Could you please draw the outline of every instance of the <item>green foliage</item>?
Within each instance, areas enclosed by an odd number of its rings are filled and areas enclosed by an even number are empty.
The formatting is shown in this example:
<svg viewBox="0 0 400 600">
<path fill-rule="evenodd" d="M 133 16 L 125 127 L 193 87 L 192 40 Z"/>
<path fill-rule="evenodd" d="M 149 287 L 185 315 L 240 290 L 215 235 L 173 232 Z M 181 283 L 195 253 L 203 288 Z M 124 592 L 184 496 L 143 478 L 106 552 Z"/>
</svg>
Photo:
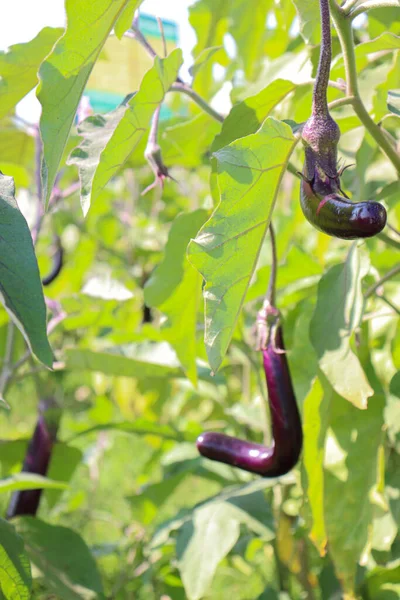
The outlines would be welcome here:
<svg viewBox="0 0 400 600">
<path fill-rule="evenodd" d="M 46 327 L 46 311 L 36 258 L 29 229 L 26 220 L 18 208 L 15 198 L 15 190 L 13 178 L 0 175 L 0 250 L 3 257 L 0 266 L 1 289 L 0 294 L 1 301 L 12 319 L 24 336 L 32 351 L 46 366 L 51 367 L 53 363 L 53 354 L 47 338 Z"/>
<path fill-rule="evenodd" d="M 0 520 L 0 594 L 1 598 L 151 600 L 208 600 L 393 599 L 399 597 L 400 415 L 399 164 L 386 148 L 399 149 L 399 8 L 378 8 L 347 28 L 346 3 L 340 13 L 332 0 L 333 54 L 328 100 L 341 130 L 339 160 L 356 166 L 343 172 L 342 187 L 353 200 L 377 199 L 386 205 L 389 225 L 379 237 L 353 243 L 324 236 L 303 219 L 299 201 L 299 177 L 304 158 L 298 132 L 310 113 L 320 42 L 319 3 L 306 0 L 197 0 L 189 7 L 189 19 L 196 35 L 190 84 L 176 83 L 183 60 L 180 47 L 156 58 L 135 90 L 127 79 L 125 100 L 106 114 L 94 114 L 76 124 L 76 110 L 96 61 L 117 73 L 120 64 L 108 55 L 108 45 L 140 52 L 138 39 L 123 39 L 141 0 L 66 1 L 67 30 L 45 28 L 34 39 L 0 54 L 0 250 L 0 285 L 4 306 L 0 306 L 0 510 L 4 516 L 13 493 L 42 489 L 37 516 Z M 201 432 L 214 430 L 260 443 L 270 443 L 270 420 L 261 354 L 254 350 L 255 320 L 264 300 L 273 263 L 268 227 L 272 217 L 277 242 L 277 306 L 281 313 L 288 362 L 303 425 L 303 449 L 298 467 L 280 479 L 257 478 L 236 468 L 200 457 L 195 442 Z M 47 475 L 21 472 L 37 420 L 38 402 L 52 397 L 63 412 Z M 43 194 L 49 209 L 42 220 L 38 195 L 40 146 L 33 127 L 14 116 L 16 104 L 40 81 Z M 61 271 L 43 293 L 39 278 L 51 271 L 59 238 L 64 251 Z M 216 113 L 209 104 L 217 92 L 229 90 L 232 106 Z M 156 151 L 157 187 L 142 195 L 155 176 L 144 155 L 151 144 Z M 157 135 L 150 134 L 156 108 L 162 106 Z M 357 98 L 349 100 L 340 79 L 347 80 Z M 31 361 L 29 346 L 42 364 Z"/>
<path fill-rule="evenodd" d="M 0 570 L 2 574 L 0 581 L 0 591 L 5 600 L 28 600 L 31 596 L 30 592 L 32 584 L 31 572 L 29 560 L 24 550 L 24 544 L 23 540 L 15 531 L 14 526 L 2 519 L 0 519 Z"/>
</svg>

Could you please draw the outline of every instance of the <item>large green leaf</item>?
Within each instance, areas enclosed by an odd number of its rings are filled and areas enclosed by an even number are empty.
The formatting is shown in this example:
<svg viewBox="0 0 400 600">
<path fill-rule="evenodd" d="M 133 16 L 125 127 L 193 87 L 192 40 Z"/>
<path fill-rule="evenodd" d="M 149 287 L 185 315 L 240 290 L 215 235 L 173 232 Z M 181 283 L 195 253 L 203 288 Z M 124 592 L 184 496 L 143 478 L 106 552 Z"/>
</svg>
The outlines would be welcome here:
<svg viewBox="0 0 400 600">
<path fill-rule="evenodd" d="M 17 521 L 17 530 L 24 538 L 26 550 L 31 560 L 42 573 L 48 589 L 54 592 L 58 598 L 63 600 L 102 599 L 104 595 L 100 578 L 95 561 L 84 541 L 77 533 L 70 529 L 48 524 L 36 518 L 24 517 Z"/>
<path fill-rule="evenodd" d="M 182 61 L 182 53 L 181 49 L 174 49 L 166 59 L 155 58 L 153 67 L 147 72 L 143 79 L 139 90 L 128 103 L 128 108 L 113 132 L 107 144 L 101 153 L 99 162 L 92 181 L 91 202 L 95 199 L 105 187 L 111 178 L 116 174 L 140 141 L 149 125 L 155 109 L 163 100 L 165 95 L 172 84 L 176 80 Z"/>
<path fill-rule="evenodd" d="M 220 204 L 189 246 L 189 259 L 202 275 L 206 282 L 204 291 L 205 307 L 205 342 L 210 365 L 214 372 L 218 369 L 226 352 L 241 310 L 251 278 L 254 272 L 263 241 L 268 228 L 278 191 L 287 163 L 296 143 L 289 126 L 272 118 L 268 118 L 258 132 L 234 142 L 228 146 L 217 151 L 214 155 L 217 160 L 218 182 L 221 198 Z"/>
<path fill-rule="evenodd" d="M 321 279 L 318 288 L 318 297 L 314 315 L 310 325 L 310 332 L 311 340 L 319 360 L 319 366 L 336 392 L 359 408 L 365 409 L 367 405 L 367 400 L 374 393 L 365 375 L 358 359 L 351 349 L 351 337 L 355 329 L 359 325 L 362 315 L 364 301 L 361 286 L 361 281 L 368 271 L 369 265 L 368 257 L 362 252 L 355 242 L 351 247 L 345 263 L 333 267 L 326 272 Z"/>
<path fill-rule="evenodd" d="M 36 37 L 27 43 L 12 45 L 7 52 L 0 52 L 0 119 L 11 111 L 20 100 L 32 89 L 36 86 L 38 81 L 37 72 L 40 64 L 49 52 L 56 41 L 63 34 L 63 29 L 46 27 L 40 31 Z"/>
<path fill-rule="evenodd" d="M 49 367 L 53 365 L 53 354 L 47 338 L 46 327 L 46 310 L 40 276 L 31 236 L 26 220 L 18 208 L 15 198 L 15 189 L 13 179 L 0 174 L 0 253 L 1 257 L 0 268 L 0 298 L 8 313 L 23 335 L 32 351 L 40 361 Z"/>
<path fill-rule="evenodd" d="M 163 337 L 173 346 L 188 377 L 195 386 L 197 382 L 196 353 L 196 324 L 201 282 L 197 272 L 193 268 L 186 258 L 186 248 L 191 238 L 195 236 L 197 232 L 206 219 L 208 213 L 201 209 L 191 213 L 182 215 L 175 219 L 170 231 L 163 261 L 146 284 L 144 295 L 146 304 L 150 306 L 156 306 L 168 317 L 162 328 Z"/>
<path fill-rule="evenodd" d="M 111 30 L 127 6 L 132 4 L 131 0 L 98 0 L 89 3 L 78 0 L 66 0 L 67 26 L 65 33 L 55 46 L 52 52 L 42 64 L 39 71 L 40 84 L 36 93 L 42 106 L 40 125 L 44 154 L 42 164 L 42 175 L 44 198 L 46 205 L 51 194 L 55 178 L 76 112 L 81 97 L 92 69 Z"/>
<path fill-rule="evenodd" d="M 122 118 L 127 108 L 127 98 L 123 103 L 114 110 L 104 115 L 98 115 L 90 116 L 81 123 L 78 127 L 78 134 L 84 138 L 81 144 L 73 150 L 66 164 L 75 165 L 78 167 L 81 187 L 81 203 L 84 216 L 86 216 L 90 206 L 90 198 L 93 179 L 95 173 L 99 162 L 101 153 L 110 139 L 116 127 Z"/>
<path fill-rule="evenodd" d="M 217 567 L 221 560 L 226 556 L 238 539 L 240 531 L 240 525 L 244 524 L 259 535 L 263 536 L 264 542 L 273 539 L 274 535 L 272 528 L 272 514 L 262 491 L 265 487 L 269 487 L 274 482 L 266 480 L 260 480 L 247 485 L 228 489 L 201 504 L 187 517 L 181 523 L 177 541 L 177 551 L 179 563 L 179 567 L 187 596 L 189 600 L 198 600 L 203 597 L 210 585 Z"/>
<path fill-rule="evenodd" d="M 366 547 L 372 533 L 373 507 L 371 503 L 371 494 L 377 480 L 377 466 L 378 448 L 382 438 L 383 412 L 385 401 L 383 395 L 377 394 L 371 399 L 367 410 L 361 411 L 335 393 L 330 403 L 330 413 L 325 462 L 324 493 L 324 502 L 325 524 L 329 549 L 338 576 L 342 581 L 345 591 L 352 592 L 356 573 L 357 563 Z"/>
<path fill-rule="evenodd" d="M 11 524 L 0 518 L 0 596 L 6 600 L 29 600 L 31 593 L 32 580 L 29 560 L 24 550 L 24 543 L 21 537 L 16 533 L 14 528 Z"/>
</svg>

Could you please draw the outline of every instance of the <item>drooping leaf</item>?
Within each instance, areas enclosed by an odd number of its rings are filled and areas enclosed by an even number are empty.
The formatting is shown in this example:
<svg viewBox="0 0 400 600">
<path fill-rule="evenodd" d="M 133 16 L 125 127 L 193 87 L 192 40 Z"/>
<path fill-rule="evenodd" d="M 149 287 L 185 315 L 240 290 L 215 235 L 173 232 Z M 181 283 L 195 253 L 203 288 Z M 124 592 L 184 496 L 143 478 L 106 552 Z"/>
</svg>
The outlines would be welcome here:
<svg viewBox="0 0 400 600">
<path fill-rule="evenodd" d="M 280 79 L 276 79 L 255 95 L 247 98 L 233 107 L 223 123 L 221 133 L 217 135 L 212 146 L 212 152 L 215 152 L 235 140 L 256 132 L 274 107 L 282 101 L 288 94 L 294 90 L 296 86 L 293 82 Z"/>
<path fill-rule="evenodd" d="M 63 36 L 57 43 L 52 52 L 42 64 L 39 71 L 39 84 L 37 95 L 42 107 L 42 113 L 40 121 L 40 129 L 43 145 L 42 177 L 44 200 L 47 206 L 56 175 L 81 96 L 93 67 L 109 34 L 126 7 L 131 5 L 131 0 L 99 0 L 95 2 L 83 3 L 79 0 L 66 0 L 67 28 Z"/>
<path fill-rule="evenodd" d="M 42 573 L 46 583 L 46 587 L 63 600 L 104 599 L 104 595 L 100 577 L 95 561 L 84 541 L 73 529 L 48 524 L 36 518 L 28 517 L 18 519 L 17 530 L 23 536 L 27 553 L 30 559 Z"/>
<path fill-rule="evenodd" d="M 218 184 L 221 196 L 220 204 L 189 246 L 189 259 L 207 282 L 204 290 L 205 308 L 205 342 L 210 365 L 214 372 L 218 369 L 226 352 L 244 301 L 249 283 L 254 272 L 262 243 L 266 234 L 281 180 L 290 156 L 296 143 L 289 126 L 269 117 L 257 133 L 238 140 L 214 153 L 218 164 Z"/>
<path fill-rule="evenodd" d="M 81 203 L 84 216 L 86 216 L 90 206 L 90 200 L 91 188 L 94 175 L 97 168 L 101 153 L 110 139 L 116 127 L 122 118 L 127 108 L 127 103 L 129 96 L 116 109 L 104 115 L 98 115 L 90 116 L 81 123 L 78 127 L 78 134 L 84 138 L 80 145 L 73 150 L 67 162 L 70 165 L 77 165 L 79 170 L 79 175 L 81 187 Z"/>
<path fill-rule="evenodd" d="M 63 29 L 59 28 L 44 27 L 30 42 L 13 45 L 5 52 L 0 52 L 0 119 L 10 113 L 17 103 L 23 98 L 36 86 L 38 81 L 37 72 L 40 64 L 49 52 L 56 41 L 63 34 Z"/>
<path fill-rule="evenodd" d="M 368 258 L 360 250 L 357 244 L 352 244 L 345 263 L 341 265 L 336 265 L 327 271 L 321 279 L 318 288 L 318 297 L 314 315 L 310 325 L 311 340 L 319 360 L 319 366 L 336 392 L 359 408 L 365 409 L 367 405 L 367 400 L 374 393 L 361 367 L 358 359 L 351 349 L 350 341 L 355 328 L 359 325 L 362 315 L 364 301 L 361 286 L 361 281 L 368 271 L 369 265 Z"/>
<path fill-rule="evenodd" d="M 17 534 L 13 525 L 0 518 L 0 596 L 6 600 L 29 600 L 31 597 L 31 589 L 32 583 L 30 563 L 24 549 L 24 543 L 22 538 Z"/>
<path fill-rule="evenodd" d="M 193 442 L 197 434 L 186 433 L 179 431 L 168 425 L 162 425 L 158 423 L 149 421 L 142 418 L 138 418 L 133 422 L 125 421 L 114 423 L 108 423 L 97 425 L 79 432 L 74 437 L 84 436 L 93 432 L 102 431 L 113 430 L 138 435 L 151 435 L 158 436 L 162 438 L 177 441 L 188 441 Z"/>
<path fill-rule="evenodd" d="M 129 0 L 124 9 L 117 20 L 114 29 L 116 37 L 121 40 L 125 32 L 130 28 L 132 24 L 135 11 L 139 8 L 143 0 Z"/>
<path fill-rule="evenodd" d="M 0 480 L 0 493 L 22 490 L 39 489 L 66 489 L 67 485 L 64 481 L 55 481 L 39 475 L 22 472 Z"/>
<path fill-rule="evenodd" d="M 147 72 L 143 79 L 139 90 L 128 103 L 128 108 L 114 130 L 107 144 L 101 153 L 99 162 L 92 181 L 91 198 L 90 202 L 94 201 L 99 194 L 105 187 L 113 175 L 117 173 L 142 138 L 149 124 L 155 109 L 163 100 L 166 93 L 177 77 L 179 69 L 182 63 L 182 50 L 177 48 L 165 59 L 155 58 L 153 67 Z"/>
<path fill-rule="evenodd" d="M 213 58 L 213 56 L 222 50 L 222 46 L 213 46 L 204 49 L 196 58 L 193 64 L 189 69 L 189 73 L 191 74 L 194 79 L 199 72 L 200 72 L 202 68 L 206 66 L 209 61 Z"/>
<path fill-rule="evenodd" d="M 46 326 L 46 310 L 40 276 L 31 236 L 26 220 L 18 208 L 15 198 L 15 190 L 13 178 L 0 175 L 0 252 L 1 256 L 0 269 L 0 299 L 11 318 L 23 335 L 32 351 L 40 361 L 50 368 L 53 363 L 53 354 L 47 337 Z"/>
</svg>

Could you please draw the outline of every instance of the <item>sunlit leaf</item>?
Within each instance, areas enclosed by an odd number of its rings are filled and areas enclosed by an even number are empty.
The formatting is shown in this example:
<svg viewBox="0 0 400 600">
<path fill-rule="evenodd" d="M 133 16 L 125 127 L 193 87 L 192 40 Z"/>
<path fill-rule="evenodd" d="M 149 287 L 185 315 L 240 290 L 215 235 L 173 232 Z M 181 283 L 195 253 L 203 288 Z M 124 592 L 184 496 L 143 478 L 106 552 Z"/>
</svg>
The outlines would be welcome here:
<svg viewBox="0 0 400 600">
<path fill-rule="evenodd" d="M 63 34 L 63 29 L 59 28 L 44 27 L 35 38 L 28 42 L 11 46 L 6 52 L 0 52 L 0 118 L 11 112 L 17 103 L 23 98 L 37 85 L 38 81 L 37 72 L 40 64 L 49 52 L 56 41 Z"/>
<path fill-rule="evenodd" d="M 6 600 L 29 600 L 31 597 L 31 588 L 32 584 L 31 571 L 29 560 L 25 552 L 23 539 L 16 533 L 13 525 L 0 518 L 0 596 Z"/>
<path fill-rule="evenodd" d="M 320 13 L 319 4 L 313 0 L 293 0 L 298 14 L 300 26 L 300 31 L 304 39 L 307 44 L 316 45 L 320 43 Z"/>
<path fill-rule="evenodd" d="M 206 282 L 204 291 L 205 307 L 205 342 L 211 368 L 216 372 L 226 352 L 244 301 L 249 283 L 254 272 L 262 243 L 266 234 L 281 180 L 291 153 L 296 143 L 289 126 L 269 117 L 257 133 L 236 141 L 215 153 L 218 165 L 218 184 L 221 196 L 220 204 L 189 246 L 189 259 L 202 275 Z"/>
<path fill-rule="evenodd" d="M 367 405 L 367 400 L 374 393 L 361 367 L 358 359 L 353 352 L 350 345 L 351 337 L 355 329 L 359 325 L 362 315 L 364 301 L 360 282 L 369 270 L 369 260 L 360 250 L 357 244 L 352 244 L 346 262 L 341 265 L 336 265 L 324 274 L 319 283 L 317 304 L 313 318 L 310 325 L 311 340 L 319 360 L 319 366 L 336 392 L 359 408 L 365 409 Z"/>
<path fill-rule="evenodd" d="M 96 2 L 84 3 L 79 0 L 66 0 L 67 26 L 65 33 L 55 46 L 52 52 L 42 64 L 39 71 L 39 84 L 37 95 L 42 107 L 40 126 L 44 154 L 42 164 L 42 176 L 44 200 L 47 206 L 56 175 L 82 93 L 95 63 L 110 32 L 129 3 L 131 7 L 131 0 L 96 0 Z"/>
<path fill-rule="evenodd" d="M 22 490 L 39 489 L 64 489 L 68 486 L 64 481 L 55 481 L 42 476 L 29 473 L 23 473 L 23 472 L 0 480 L 0 493 Z"/>
<path fill-rule="evenodd" d="M 130 0 L 127 4 L 117 20 L 114 28 L 115 34 L 120 40 L 124 33 L 130 28 L 132 24 L 135 11 L 139 8 L 143 0 Z"/>
<path fill-rule="evenodd" d="M 177 77 L 179 69 L 182 63 L 182 49 L 174 49 L 166 59 L 155 58 L 153 67 L 148 71 L 143 79 L 139 90 L 128 103 L 128 108 L 116 127 L 104 149 L 101 153 L 99 162 L 92 181 L 91 201 L 92 203 L 105 187 L 113 175 L 115 175 L 142 138 L 149 124 L 156 106 L 162 102 L 166 93 Z"/>
<path fill-rule="evenodd" d="M 23 335 L 32 351 L 40 361 L 49 367 L 53 365 L 53 354 L 47 338 L 46 327 L 46 310 L 39 271 L 30 233 L 26 220 L 19 210 L 14 196 L 15 192 L 13 178 L 0 175 L 0 253 L 2 258 L 0 265 L 0 298 L 9 315 Z"/>
</svg>

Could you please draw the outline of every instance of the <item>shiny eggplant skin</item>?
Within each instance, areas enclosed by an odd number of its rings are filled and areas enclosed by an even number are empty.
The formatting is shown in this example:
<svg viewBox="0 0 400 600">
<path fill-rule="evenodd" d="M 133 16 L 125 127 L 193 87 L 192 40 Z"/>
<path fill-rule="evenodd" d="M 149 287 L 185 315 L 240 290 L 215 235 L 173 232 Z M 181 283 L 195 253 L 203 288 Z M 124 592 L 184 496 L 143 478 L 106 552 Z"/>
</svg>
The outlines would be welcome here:
<svg viewBox="0 0 400 600">
<path fill-rule="evenodd" d="M 197 443 L 197 447 L 201 455 L 215 461 L 222 462 L 265 477 L 277 477 L 285 474 L 295 466 L 301 453 L 303 436 L 301 421 L 295 397 L 288 366 L 286 354 L 278 351 L 284 349 L 281 327 L 278 326 L 275 341 L 269 340 L 267 346 L 263 351 L 263 362 L 268 391 L 272 428 L 273 443 L 270 447 L 229 436 L 221 433 L 207 432 L 199 436 Z"/>
<path fill-rule="evenodd" d="M 303 213 L 308 221 L 317 229 L 329 235 L 348 240 L 371 237 L 381 232 L 386 225 L 387 215 L 384 206 L 377 202 L 372 201 L 352 202 L 337 192 L 329 193 L 322 195 L 313 189 L 312 184 L 303 179 L 301 183 L 300 201 Z M 338 189 L 333 184 L 332 189 Z"/>
</svg>

